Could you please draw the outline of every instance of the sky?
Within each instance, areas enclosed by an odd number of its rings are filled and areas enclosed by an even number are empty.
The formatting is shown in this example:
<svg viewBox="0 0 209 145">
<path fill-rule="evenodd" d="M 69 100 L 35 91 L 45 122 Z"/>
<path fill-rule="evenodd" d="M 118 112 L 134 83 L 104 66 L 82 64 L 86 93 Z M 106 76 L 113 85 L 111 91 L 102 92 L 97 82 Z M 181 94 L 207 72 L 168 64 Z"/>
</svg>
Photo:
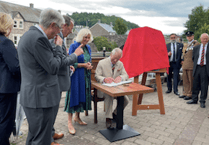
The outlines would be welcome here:
<svg viewBox="0 0 209 145">
<path fill-rule="evenodd" d="M 168 34 L 175 33 L 181 35 L 185 29 L 184 25 L 188 19 L 188 15 L 191 14 L 193 8 L 197 6 L 203 5 L 206 10 L 209 6 L 209 0 L 150 0 L 2 0 L 8 2 L 26 6 L 29 6 L 29 3 L 34 3 L 34 8 L 43 9 L 48 8 L 52 8 L 57 10 L 61 10 L 62 14 L 66 14 L 67 13 L 71 14 L 74 12 L 88 12 L 95 13 L 99 12 L 109 16 L 113 15 L 121 17 L 127 21 L 137 24 L 141 27 L 147 26 L 162 31 L 163 34 Z"/>
</svg>

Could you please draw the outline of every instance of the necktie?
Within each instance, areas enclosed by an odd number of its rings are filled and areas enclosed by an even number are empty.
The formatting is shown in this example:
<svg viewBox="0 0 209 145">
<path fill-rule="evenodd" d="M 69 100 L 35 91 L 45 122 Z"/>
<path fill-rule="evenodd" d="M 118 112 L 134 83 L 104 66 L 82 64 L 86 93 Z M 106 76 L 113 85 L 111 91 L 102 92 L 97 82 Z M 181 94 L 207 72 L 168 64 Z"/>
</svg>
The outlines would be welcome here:
<svg viewBox="0 0 209 145">
<path fill-rule="evenodd" d="M 203 45 L 203 47 L 201 56 L 201 60 L 200 65 L 203 66 L 204 64 L 204 53 L 205 49 Z"/>
<path fill-rule="evenodd" d="M 173 42 L 173 62 L 177 61 L 176 60 L 175 53 L 175 44 Z"/>
</svg>

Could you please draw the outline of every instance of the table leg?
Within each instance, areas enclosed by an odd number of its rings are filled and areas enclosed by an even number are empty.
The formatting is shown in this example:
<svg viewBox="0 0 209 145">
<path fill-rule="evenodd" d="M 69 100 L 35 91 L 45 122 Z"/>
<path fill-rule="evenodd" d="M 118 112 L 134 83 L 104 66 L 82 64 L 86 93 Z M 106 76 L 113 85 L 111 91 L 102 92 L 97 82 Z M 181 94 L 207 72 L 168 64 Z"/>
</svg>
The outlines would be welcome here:
<svg viewBox="0 0 209 145">
<path fill-rule="evenodd" d="M 123 112 L 124 100 L 124 96 L 120 96 L 122 97 L 117 97 L 117 123 L 116 121 L 117 125 L 116 128 L 118 129 L 122 129 L 123 127 Z"/>
<path fill-rule="evenodd" d="M 105 138 L 111 142 L 112 142 L 128 138 L 140 135 L 139 133 L 127 125 L 123 125 L 123 110 L 124 100 L 124 96 L 120 96 L 122 97 L 117 97 L 117 118 L 116 122 L 117 124 L 116 128 L 111 130 L 109 129 L 101 130 L 99 131 Z"/>
<path fill-rule="evenodd" d="M 157 89 L 159 102 L 160 108 L 160 114 L 165 114 L 164 103 L 163 98 L 162 87 L 160 73 L 156 73 L 156 79 Z"/>
</svg>

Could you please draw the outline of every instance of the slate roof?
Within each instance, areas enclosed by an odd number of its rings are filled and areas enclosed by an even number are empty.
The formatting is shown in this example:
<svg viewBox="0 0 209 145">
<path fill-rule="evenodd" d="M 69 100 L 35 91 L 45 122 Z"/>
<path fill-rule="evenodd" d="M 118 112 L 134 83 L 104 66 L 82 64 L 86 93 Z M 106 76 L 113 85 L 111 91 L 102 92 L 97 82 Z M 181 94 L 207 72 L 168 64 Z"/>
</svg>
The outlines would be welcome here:
<svg viewBox="0 0 209 145">
<path fill-rule="evenodd" d="M 112 33 L 116 33 L 115 29 L 114 31 L 113 29 L 110 25 L 102 23 L 96 23 L 98 24 L 110 33 L 111 32 Z"/>
<path fill-rule="evenodd" d="M 39 21 L 39 16 L 41 12 L 41 10 L 40 9 L 32 8 L 28 6 L 29 7 L 10 3 L 2 1 L 0 1 L 0 12 L 3 12 L 11 14 L 13 18 L 17 15 L 18 11 L 20 13 L 24 20 L 25 21 L 32 22 L 34 22 L 38 23 Z"/>
</svg>

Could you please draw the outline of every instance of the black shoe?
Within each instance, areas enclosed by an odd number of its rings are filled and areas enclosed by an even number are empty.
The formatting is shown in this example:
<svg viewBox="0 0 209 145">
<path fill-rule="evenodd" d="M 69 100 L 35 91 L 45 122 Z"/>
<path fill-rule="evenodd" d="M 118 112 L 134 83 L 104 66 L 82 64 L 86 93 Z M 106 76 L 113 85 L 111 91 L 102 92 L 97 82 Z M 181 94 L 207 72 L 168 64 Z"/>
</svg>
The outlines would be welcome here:
<svg viewBox="0 0 209 145">
<path fill-rule="evenodd" d="M 190 97 L 187 96 L 183 99 L 185 100 L 189 100 L 193 98 L 191 97 Z"/>
<path fill-rule="evenodd" d="M 197 104 L 197 101 L 191 100 L 186 103 L 188 104 Z"/>
<path fill-rule="evenodd" d="M 174 92 L 175 95 L 179 96 L 180 94 L 178 92 Z"/>
<path fill-rule="evenodd" d="M 205 108 L 205 103 L 200 103 L 200 107 L 203 108 Z"/>
<path fill-rule="evenodd" d="M 112 112 L 113 120 L 117 121 L 117 115 L 113 113 Z"/>
<path fill-rule="evenodd" d="M 187 96 L 181 95 L 183 96 L 179 96 L 179 98 L 185 98 Z"/>
<path fill-rule="evenodd" d="M 172 92 L 170 91 L 172 90 L 167 90 L 166 92 L 167 94 Z"/>
<path fill-rule="evenodd" d="M 109 118 L 106 118 L 106 128 L 112 130 L 113 130 L 115 125 L 113 120 Z"/>
</svg>

